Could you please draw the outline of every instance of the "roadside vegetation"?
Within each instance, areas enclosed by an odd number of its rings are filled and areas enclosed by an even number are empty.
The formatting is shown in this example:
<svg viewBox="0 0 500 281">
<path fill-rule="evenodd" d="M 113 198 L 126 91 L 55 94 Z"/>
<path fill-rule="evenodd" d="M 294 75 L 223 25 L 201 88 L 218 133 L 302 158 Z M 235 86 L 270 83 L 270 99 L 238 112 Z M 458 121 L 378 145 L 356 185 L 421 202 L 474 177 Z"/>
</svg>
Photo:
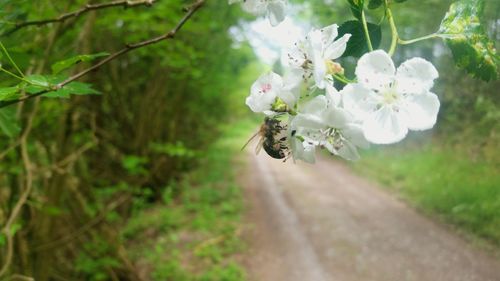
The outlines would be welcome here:
<svg viewBox="0 0 500 281">
<path fill-rule="evenodd" d="M 427 145 L 423 147 L 401 147 L 397 149 L 375 149 L 365 153 L 361 161 L 353 166 L 357 171 L 380 182 L 382 186 L 387 187 L 424 212 L 437 217 L 450 224 L 476 241 L 494 245 L 500 249 L 500 165 L 498 151 L 491 150 L 490 153 L 496 153 L 496 158 L 490 158 L 474 155 L 463 146 L 435 146 Z"/>
<path fill-rule="evenodd" d="M 130 246 L 127 250 L 142 275 L 143 280 L 210 281 L 236 281 L 245 280 L 245 272 L 236 257 L 246 248 L 240 237 L 242 230 L 241 216 L 243 209 L 243 200 L 240 187 L 235 184 L 235 173 L 242 163 L 234 158 L 248 136 L 248 132 L 256 126 L 250 121 L 239 121 L 223 128 L 220 138 L 203 153 L 198 168 L 187 174 L 179 182 L 173 183 L 163 190 L 162 203 L 143 210 L 131 218 L 122 232 L 123 237 Z"/>
</svg>

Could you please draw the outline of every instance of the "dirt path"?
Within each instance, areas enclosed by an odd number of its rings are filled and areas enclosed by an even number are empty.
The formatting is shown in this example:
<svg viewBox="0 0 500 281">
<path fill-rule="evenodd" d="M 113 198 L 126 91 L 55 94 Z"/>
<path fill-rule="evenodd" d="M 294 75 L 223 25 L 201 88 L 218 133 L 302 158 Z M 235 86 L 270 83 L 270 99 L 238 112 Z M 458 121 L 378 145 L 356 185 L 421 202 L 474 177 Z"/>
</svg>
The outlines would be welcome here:
<svg viewBox="0 0 500 281">
<path fill-rule="evenodd" d="M 500 261 L 480 252 L 442 226 L 420 215 L 404 204 L 354 174 L 341 163 L 321 159 L 316 165 L 285 163 L 268 158 L 263 152 L 259 157 L 248 154 L 250 164 L 241 178 L 249 204 L 248 223 L 254 225 L 245 234 L 251 248 L 244 262 L 249 270 L 250 280 L 261 281 L 400 281 L 408 280 L 423 281 L 493 281 L 500 280 Z"/>
</svg>

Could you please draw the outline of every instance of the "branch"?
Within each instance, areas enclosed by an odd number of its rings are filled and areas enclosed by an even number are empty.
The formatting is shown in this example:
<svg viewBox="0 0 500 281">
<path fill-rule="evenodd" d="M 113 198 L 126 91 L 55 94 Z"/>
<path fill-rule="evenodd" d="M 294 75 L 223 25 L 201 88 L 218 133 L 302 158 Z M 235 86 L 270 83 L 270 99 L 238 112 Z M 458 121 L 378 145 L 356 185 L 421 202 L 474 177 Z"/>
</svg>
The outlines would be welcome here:
<svg viewBox="0 0 500 281">
<path fill-rule="evenodd" d="M 45 244 L 34 246 L 34 251 L 41 251 L 53 248 L 62 245 L 71 241 L 88 231 L 94 226 L 101 222 L 102 220 L 106 218 L 106 214 L 114 210 L 122 205 L 127 202 L 130 198 L 124 194 L 116 200 L 110 203 L 102 210 L 100 212 L 97 216 L 78 229 L 74 232 L 69 234 L 54 241 L 51 241 Z"/>
<path fill-rule="evenodd" d="M 60 83 L 50 88 L 35 94 L 29 95 L 19 99 L 0 102 L 0 108 L 1 108 L 40 96 L 50 92 L 56 91 L 62 89 L 66 85 L 98 69 L 104 65 L 133 50 L 158 43 L 165 40 L 173 38 L 176 34 L 192 16 L 198 9 L 202 7 L 206 0 L 197 0 L 196 2 L 187 8 L 187 12 L 184 16 L 171 31 L 160 36 L 147 40 L 132 44 L 128 44 L 122 49 L 112 54 L 95 65 L 80 72 L 72 76 Z"/>
<path fill-rule="evenodd" d="M 63 22 L 71 18 L 75 18 L 80 16 L 91 11 L 113 7 L 117 7 L 121 6 L 124 8 L 129 8 L 139 6 L 149 6 L 153 5 L 156 0 L 139 0 L 135 1 L 127 0 L 118 0 L 107 3 L 93 4 L 88 4 L 81 8 L 73 12 L 66 13 L 59 16 L 55 18 L 49 19 L 29 21 L 17 23 L 15 25 L 11 30 L 4 33 L 0 36 L 7 36 L 25 27 L 32 26 L 38 26 L 45 25 L 50 23 L 59 22 Z"/>
<path fill-rule="evenodd" d="M 0 277 L 6 274 L 12 261 L 14 247 L 13 234 L 11 228 L 29 197 L 33 186 L 33 174 L 32 163 L 30 159 L 27 144 L 27 139 L 32 129 L 34 116 L 35 116 L 38 109 L 38 99 L 33 110 L 29 115 L 26 127 L 20 139 L 20 145 L 23 165 L 26 173 L 26 179 L 25 188 L 16 204 L 15 205 L 2 231 L 6 237 L 7 249 L 4 262 L 0 269 Z"/>
</svg>

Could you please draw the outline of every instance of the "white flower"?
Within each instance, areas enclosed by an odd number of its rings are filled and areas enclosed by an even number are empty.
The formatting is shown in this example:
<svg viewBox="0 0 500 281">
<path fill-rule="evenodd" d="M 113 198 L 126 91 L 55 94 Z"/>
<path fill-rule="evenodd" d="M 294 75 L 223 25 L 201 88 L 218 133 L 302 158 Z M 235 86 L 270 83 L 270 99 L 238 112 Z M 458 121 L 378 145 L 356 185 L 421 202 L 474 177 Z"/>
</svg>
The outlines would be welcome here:
<svg viewBox="0 0 500 281">
<path fill-rule="evenodd" d="M 313 77 L 316 85 L 319 89 L 324 89 L 327 84 L 331 84 L 332 74 L 343 73 L 341 65 L 333 61 L 340 57 L 345 51 L 347 42 L 351 36 L 349 33 L 336 40 L 338 33 L 338 25 L 334 24 L 320 29 L 314 29 L 309 32 L 305 39 L 298 41 L 288 53 L 288 60 L 291 67 L 299 70 L 304 80 Z"/>
<path fill-rule="evenodd" d="M 333 94 L 340 95 L 342 94 L 335 91 L 335 93 L 327 92 L 327 96 L 320 95 L 307 102 L 292 122 L 291 127 L 295 132 L 295 137 L 301 139 L 303 144 L 321 146 L 327 148 L 331 153 L 342 157 L 348 160 L 358 160 L 360 156 L 357 151 L 357 147 L 368 148 L 368 143 L 363 135 L 360 125 L 354 122 L 354 118 L 349 112 L 338 106 L 339 100 Z"/>
<path fill-rule="evenodd" d="M 250 107 L 251 110 L 255 112 L 262 112 L 268 115 L 272 115 L 273 111 L 284 112 L 289 108 L 293 108 L 298 98 L 297 96 L 298 92 L 285 85 L 282 77 L 274 72 L 270 72 L 259 77 L 257 81 L 252 85 L 250 94 L 246 99 L 246 105 Z"/>
<path fill-rule="evenodd" d="M 409 130 L 424 130 L 432 128 L 435 124 L 440 105 L 438 98 L 435 94 L 430 92 L 434 81 L 438 76 L 438 72 L 431 63 L 421 58 L 413 58 L 405 62 L 396 70 L 392 60 L 388 54 L 380 49 L 363 55 L 358 62 L 356 73 L 358 84 L 347 85 L 344 89 L 344 107 L 361 120 L 364 135 L 371 143 L 384 144 L 394 143 L 403 139 L 407 134 Z"/>
<path fill-rule="evenodd" d="M 266 14 L 272 26 L 276 26 L 282 22 L 285 19 L 286 13 L 287 0 L 229 0 L 229 4 L 231 4 L 239 2 L 243 2 L 242 6 L 244 10 L 255 15 L 262 15 Z"/>
<path fill-rule="evenodd" d="M 292 154 L 294 161 L 301 160 L 308 163 L 315 163 L 315 154 L 316 146 L 314 143 L 305 141 L 301 136 L 306 134 L 305 128 L 296 128 L 298 129 L 289 130 L 289 134 L 288 138 L 290 141 L 290 146 Z"/>
</svg>

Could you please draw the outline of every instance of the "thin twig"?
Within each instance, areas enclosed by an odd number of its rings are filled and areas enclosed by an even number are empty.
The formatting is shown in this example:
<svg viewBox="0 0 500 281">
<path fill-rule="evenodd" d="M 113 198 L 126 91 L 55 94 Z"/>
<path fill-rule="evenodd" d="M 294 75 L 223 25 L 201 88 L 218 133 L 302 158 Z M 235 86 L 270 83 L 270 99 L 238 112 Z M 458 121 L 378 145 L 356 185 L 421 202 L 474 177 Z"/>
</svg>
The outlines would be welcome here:
<svg viewBox="0 0 500 281">
<path fill-rule="evenodd" d="M 0 153 L 0 161 L 5 157 L 9 154 L 8 153 L 19 146 L 20 142 L 20 140 L 16 140 L 16 141 L 9 145 L 9 147 L 1 152 Z"/>
<path fill-rule="evenodd" d="M 13 251 L 13 239 L 12 226 L 16 220 L 23 207 L 27 201 L 31 193 L 32 188 L 33 184 L 33 174 L 32 163 L 29 156 L 27 145 L 27 139 L 31 130 L 33 125 L 33 121 L 38 109 L 38 99 L 34 106 L 33 110 L 30 114 L 28 118 L 26 127 L 20 139 L 20 143 L 21 153 L 23 163 L 26 174 L 26 186 L 19 199 L 15 205 L 2 231 L 6 237 L 7 251 L 4 263 L 0 270 L 0 277 L 7 272 L 12 261 Z"/>
<path fill-rule="evenodd" d="M 9 280 L 13 280 L 30 281 L 35 281 L 35 279 L 31 277 L 26 276 L 19 274 L 14 274 L 10 276 L 7 280 L 11 281 Z"/>
<path fill-rule="evenodd" d="M 185 24 L 199 8 L 201 8 L 205 2 L 205 0 L 197 0 L 195 3 L 188 7 L 185 15 L 172 30 L 160 36 L 147 40 L 132 44 L 128 44 L 122 49 L 112 54 L 95 65 L 80 72 L 72 76 L 60 83 L 50 88 L 35 94 L 29 95 L 19 99 L 0 102 L 0 108 L 28 100 L 47 93 L 59 90 L 68 84 L 98 69 L 104 65 L 129 52 L 136 49 L 155 44 L 168 39 L 172 39 L 176 34 Z"/>
<path fill-rule="evenodd" d="M 40 20 L 28 21 L 24 22 L 16 23 L 14 27 L 0 36 L 7 36 L 25 27 L 32 26 L 40 26 L 45 25 L 51 23 L 59 22 L 63 22 L 68 19 L 78 17 L 84 14 L 94 10 L 98 10 L 113 7 L 119 7 L 128 8 L 140 6 L 150 6 L 154 4 L 155 0 L 140 0 L 136 1 L 124 0 L 119 0 L 107 3 L 93 4 L 87 4 L 79 9 L 75 11 L 63 14 L 55 18 Z"/>
<path fill-rule="evenodd" d="M 56 240 L 51 241 L 47 243 L 35 246 L 34 247 L 34 251 L 41 251 L 53 248 L 62 245 L 71 241 L 90 230 L 94 226 L 101 222 L 104 218 L 105 219 L 107 214 L 127 202 L 130 198 L 126 195 L 120 197 L 115 201 L 106 206 L 97 216 L 90 221 L 74 232 L 67 235 Z"/>
</svg>

